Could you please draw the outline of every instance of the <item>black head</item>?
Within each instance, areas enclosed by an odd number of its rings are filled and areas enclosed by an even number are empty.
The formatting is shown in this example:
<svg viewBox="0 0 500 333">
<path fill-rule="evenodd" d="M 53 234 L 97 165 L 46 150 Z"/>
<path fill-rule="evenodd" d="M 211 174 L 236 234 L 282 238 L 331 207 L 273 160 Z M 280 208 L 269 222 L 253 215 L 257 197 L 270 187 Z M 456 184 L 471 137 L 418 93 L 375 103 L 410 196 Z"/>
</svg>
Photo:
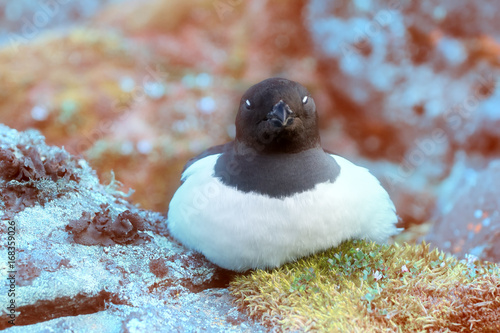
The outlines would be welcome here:
<svg viewBox="0 0 500 333">
<path fill-rule="evenodd" d="M 317 124 L 318 119 L 314 102 L 306 88 L 296 82 L 281 78 L 269 78 L 249 88 L 241 99 L 238 113 L 236 119 L 236 145 L 241 144 L 250 147 L 259 153 L 294 153 L 321 146 Z"/>
</svg>

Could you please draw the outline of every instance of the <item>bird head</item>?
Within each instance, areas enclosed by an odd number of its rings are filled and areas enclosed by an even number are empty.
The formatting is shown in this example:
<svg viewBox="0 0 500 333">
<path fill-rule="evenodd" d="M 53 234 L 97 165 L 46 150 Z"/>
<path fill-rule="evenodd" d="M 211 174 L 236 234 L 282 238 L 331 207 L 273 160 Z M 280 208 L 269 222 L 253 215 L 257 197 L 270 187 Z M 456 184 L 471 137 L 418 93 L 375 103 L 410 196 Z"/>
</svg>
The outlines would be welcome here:
<svg viewBox="0 0 500 333">
<path fill-rule="evenodd" d="M 270 78 L 250 87 L 241 98 L 238 113 L 236 119 L 236 143 L 250 147 L 260 153 L 293 153 L 320 146 L 317 115 L 314 101 L 305 87 L 296 82 L 281 78 Z"/>
</svg>

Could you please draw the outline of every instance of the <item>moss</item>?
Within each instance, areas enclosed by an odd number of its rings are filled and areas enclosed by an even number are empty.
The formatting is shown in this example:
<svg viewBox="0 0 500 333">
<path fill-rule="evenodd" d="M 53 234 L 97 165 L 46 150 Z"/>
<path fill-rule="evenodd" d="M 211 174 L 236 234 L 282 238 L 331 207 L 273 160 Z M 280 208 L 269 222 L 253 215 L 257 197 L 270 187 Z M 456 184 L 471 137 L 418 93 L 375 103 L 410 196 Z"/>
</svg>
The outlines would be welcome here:
<svg viewBox="0 0 500 333">
<path fill-rule="evenodd" d="M 314 330 L 335 332 L 430 331 L 500 331 L 500 268 L 496 264 L 475 262 L 471 256 L 468 261 L 460 261 L 437 250 L 429 251 L 429 244 L 411 245 L 380 245 L 370 242 L 351 239 L 340 246 L 270 271 L 258 270 L 236 278 L 230 283 L 230 289 L 241 309 L 268 325 L 284 331 L 293 330 Z"/>
</svg>

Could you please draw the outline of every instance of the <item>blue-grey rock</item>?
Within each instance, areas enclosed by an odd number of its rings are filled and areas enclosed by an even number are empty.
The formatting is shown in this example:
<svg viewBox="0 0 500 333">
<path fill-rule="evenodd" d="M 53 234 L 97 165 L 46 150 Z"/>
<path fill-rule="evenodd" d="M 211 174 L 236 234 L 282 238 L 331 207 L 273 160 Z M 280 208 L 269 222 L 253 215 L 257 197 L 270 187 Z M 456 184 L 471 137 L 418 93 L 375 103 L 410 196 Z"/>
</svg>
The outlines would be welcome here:
<svg viewBox="0 0 500 333">
<path fill-rule="evenodd" d="M 305 18 L 317 53 L 320 78 L 318 85 L 323 87 L 331 98 L 333 107 L 326 111 L 334 118 L 333 124 L 342 124 L 343 131 L 356 143 L 357 154 L 372 160 L 387 160 L 393 163 L 392 173 L 387 169 L 380 173 L 392 183 L 388 189 L 405 223 L 423 223 L 430 219 L 438 185 L 452 170 L 455 153 L 459 151 L 488 156 L 500 156 L 500 111 L 500 91 L 498 83 L 500 64 L 499 56 L 500 24 L 491 13 L 500 11 L 500 3 L 487 0 L 475 1 L 411 1 L 389 0 L 342 2 L 319 0 L 310 0 Z M 412 209 L 417 206 L 425 209 Z"/>
<path fill-rule="evenodd" d="M 434 212 L 434 223 L 433 228 L 425 240 L 430 242 L 435 246 L 461 257 L 472 255 L 480 259 L 495 262 L 500 262 L 500 198 L 500 159 L 495 159 L 489 162 L 483 158 L 471 158 L 463 154 L 458 154 L 456 163 L 450 175 L 440 186 L 436 208 Z"/>
<path fill-rule="evenodd" d="M 127 202 L 120 191 L 112 185 L 103 186 L 85 160 L 70 156 L 62 148 L 46 146 L 43 137 L 36 131 L 19 132 L 0 124 L 0 149 L 8 159 L 1 161 L 0 176 L 0 215 L 4 217 L 1 225 L 0 242 L 6 254 L 1 261 L 0 280 L 5 281 L 13 274 L 15 281 L 12 295 L 6 292 L 0 293 L 0 304 L 10 304 L 12 299 L 15 303 L 15 327 L 4 320 L 0 323 L 0 329 L 16 332 L 66 331 L 143 332 L 146 328 L 155 331 L 189 331 L 226 332 L 263 331 L 263 327 L 237 311 L 227 290 L 227 277 L 223 271 L 207 261 L 200 255 L 186 249 L 171 239 L 165 230 L 165 217 L 156 212 L 141 210 Z M 71 221 L 103 211 L 103 204 L 111 220 L 126 210 L 140 217 L 142 232 L 147 236 L 137 243 L 112 243 L 108 246 L 98 245 L 85 245 L 75 242 L 74 230 L 66 228 Z M 10 241 L 15 241 L 15 260 L 9 264 L 6 245 Z M 48 174 L 55 168 L 59 171 L 54 178 L 37 177 L 43 173 Z M 10 311 L 3 305 L 0 316 L 6 318 Z M 18 205 L 19 200 L 30 201 L 25 205 Z M 23 191 L 25 187 L 33 188 L 30 192 Z M 36 148 L 36 154 L 26 147 Z"/>
</svg>

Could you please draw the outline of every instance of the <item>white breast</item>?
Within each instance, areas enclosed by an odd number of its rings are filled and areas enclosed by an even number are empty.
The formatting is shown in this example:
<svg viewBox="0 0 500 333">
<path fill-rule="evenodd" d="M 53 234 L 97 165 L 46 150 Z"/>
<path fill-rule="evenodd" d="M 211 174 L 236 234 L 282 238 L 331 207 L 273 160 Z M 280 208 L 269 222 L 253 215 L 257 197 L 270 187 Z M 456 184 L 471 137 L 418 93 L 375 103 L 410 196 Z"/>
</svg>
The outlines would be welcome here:
<svg viewBox="0 0 500 333">
<path fill-rule="evenodd" d="M 311 190 L 282 199 L 273 198 L 255 193 L 245 193 L 225 185 L 213 176 L 214 165 L 220 155 L 211 155 L 192 164 L 182 175 L 184 182 L 176 192 L 170 204 L 168 216 L 168 226 L 172 236 L 188 247 L 203 253 L 209 260 L 224 268 L 239 271 L 255 268 L 265 268 L 276 267 L 293 260 L 337 245 L 344 240 L 352 238 L 363 238 L 381 242 L 397 232 L 395 226 L 397 219 L 394 206 L 387 193 L 381 186 L 377 179 L 365 169 L 357 166 L 342 157 L 331 155 L 341 167 L 340 174 L 334 183 L 321 183 Z"/>
</svg>

